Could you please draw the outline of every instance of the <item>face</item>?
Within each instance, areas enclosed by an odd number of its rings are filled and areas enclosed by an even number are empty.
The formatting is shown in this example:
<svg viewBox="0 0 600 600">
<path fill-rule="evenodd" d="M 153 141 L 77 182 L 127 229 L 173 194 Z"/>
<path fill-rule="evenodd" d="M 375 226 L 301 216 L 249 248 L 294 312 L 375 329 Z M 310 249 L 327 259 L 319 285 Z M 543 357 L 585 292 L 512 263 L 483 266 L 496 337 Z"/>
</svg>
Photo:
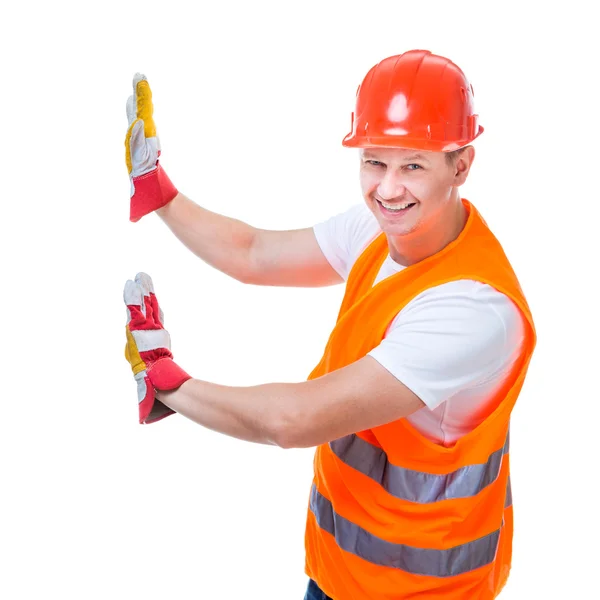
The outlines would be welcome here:
<svg viewBox="0 0 600 600">
<path fill-rule="evenodd" d="M 360 179 L 363 196 L 368 206 L 375 216 L 382 230 L 388 235 L 400 236 L 431 228 L 450 211 L 455 209 L 457 198 L 457 188 L 466 178 L 472 156 L 472 147 L 462 153 L 455 166 L 449 163 L 444 153 L 400 148 L 361 148 Z"/>
</svg>

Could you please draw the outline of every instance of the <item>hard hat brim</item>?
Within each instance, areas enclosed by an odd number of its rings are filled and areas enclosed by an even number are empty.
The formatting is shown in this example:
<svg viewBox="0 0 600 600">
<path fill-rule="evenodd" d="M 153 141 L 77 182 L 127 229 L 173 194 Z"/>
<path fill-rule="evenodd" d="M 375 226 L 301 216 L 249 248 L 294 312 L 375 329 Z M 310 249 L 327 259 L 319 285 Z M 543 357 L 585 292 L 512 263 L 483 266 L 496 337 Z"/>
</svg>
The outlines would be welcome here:
<svg viewBox="0 0 600 600">
<path fill-rule="evenodd" d="M 352 131 L 343 139 L 342 144 L 344 147 L 355 148 L 402 148 L 415 149 L 436 152 L 451 152 L 459 149 L 469 144 L 484 132 L 484 128 L 480 125 L 476 134 L 467 138 L 459 140 L 438 140 L 409 136 L 392 136 L 388 135 L 379 137 L 371 136 L 362 136 L 354 135 Z"/>
</svg>

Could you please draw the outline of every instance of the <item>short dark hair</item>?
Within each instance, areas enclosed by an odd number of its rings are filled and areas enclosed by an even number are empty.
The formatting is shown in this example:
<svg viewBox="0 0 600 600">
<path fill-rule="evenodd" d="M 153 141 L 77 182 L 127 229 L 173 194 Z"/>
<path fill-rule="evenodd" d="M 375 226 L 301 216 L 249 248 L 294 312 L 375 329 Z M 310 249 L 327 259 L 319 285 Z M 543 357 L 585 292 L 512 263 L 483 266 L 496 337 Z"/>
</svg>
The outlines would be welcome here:
<svg viewBox="0 0 600 600">
<path fill-rule="evenodd" d="M 464 147 L 457 150 L 449 152 L 446 153 L 445 156 L 447 163 L 450 166 L 454 166 L 456 163 L 458 159 L 466 147 Z"/>
</svg>

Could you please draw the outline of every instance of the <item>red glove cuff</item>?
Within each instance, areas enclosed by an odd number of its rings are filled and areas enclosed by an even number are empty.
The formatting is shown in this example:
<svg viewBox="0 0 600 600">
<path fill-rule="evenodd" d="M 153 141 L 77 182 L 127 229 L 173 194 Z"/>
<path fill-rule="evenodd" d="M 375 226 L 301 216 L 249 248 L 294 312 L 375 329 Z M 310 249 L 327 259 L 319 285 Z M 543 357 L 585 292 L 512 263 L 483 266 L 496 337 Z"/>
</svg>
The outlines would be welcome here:
<svg viewBox="0 0 600 600">
<path fill-rule="evenodd" d="M 139 406 L 139 424 L 150 424 L 155 423 L 175 413 L 175 412 L 154 397 L 154 392 L 152 389 L 152 395 L 149 401 L 142 402 Z"/>
<path fill-rule="evenodd" d="M 163 391 L 175 389 L 182 385 L 186 381 L 192 377 L 180 367 L 170 358 L 163 358 L 156 361 L 147 371 L 147 375 L 151 383 L 154 388 Z"/>
<path fill-rule="evenodd" d="M 134 194 L 131 198 L 130 205 L 130 222 L 137 222 L 144 216 L 164 206 L 174 199 L 178 191 L 170 180 L 160 164 L 157 160 L 157 168 L 146 174 L 133 178 L 134 190 Z"/>
</svg>

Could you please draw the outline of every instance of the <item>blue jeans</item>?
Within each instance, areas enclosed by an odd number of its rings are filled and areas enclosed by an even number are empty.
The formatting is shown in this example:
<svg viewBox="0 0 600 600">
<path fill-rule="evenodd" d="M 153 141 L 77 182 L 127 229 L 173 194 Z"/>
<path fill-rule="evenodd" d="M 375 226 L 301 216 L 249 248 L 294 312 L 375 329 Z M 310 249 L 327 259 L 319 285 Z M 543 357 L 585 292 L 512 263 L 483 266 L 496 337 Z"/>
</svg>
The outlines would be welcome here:
<svg viewBox="0 0 600 600">
<path fill-rule="evenodd" d="M 310 579 L 308 585 L 306 593 L 304 600 L 333 600 L 323 592 L 318 586 L 316 582 Z"/>
</svg>

